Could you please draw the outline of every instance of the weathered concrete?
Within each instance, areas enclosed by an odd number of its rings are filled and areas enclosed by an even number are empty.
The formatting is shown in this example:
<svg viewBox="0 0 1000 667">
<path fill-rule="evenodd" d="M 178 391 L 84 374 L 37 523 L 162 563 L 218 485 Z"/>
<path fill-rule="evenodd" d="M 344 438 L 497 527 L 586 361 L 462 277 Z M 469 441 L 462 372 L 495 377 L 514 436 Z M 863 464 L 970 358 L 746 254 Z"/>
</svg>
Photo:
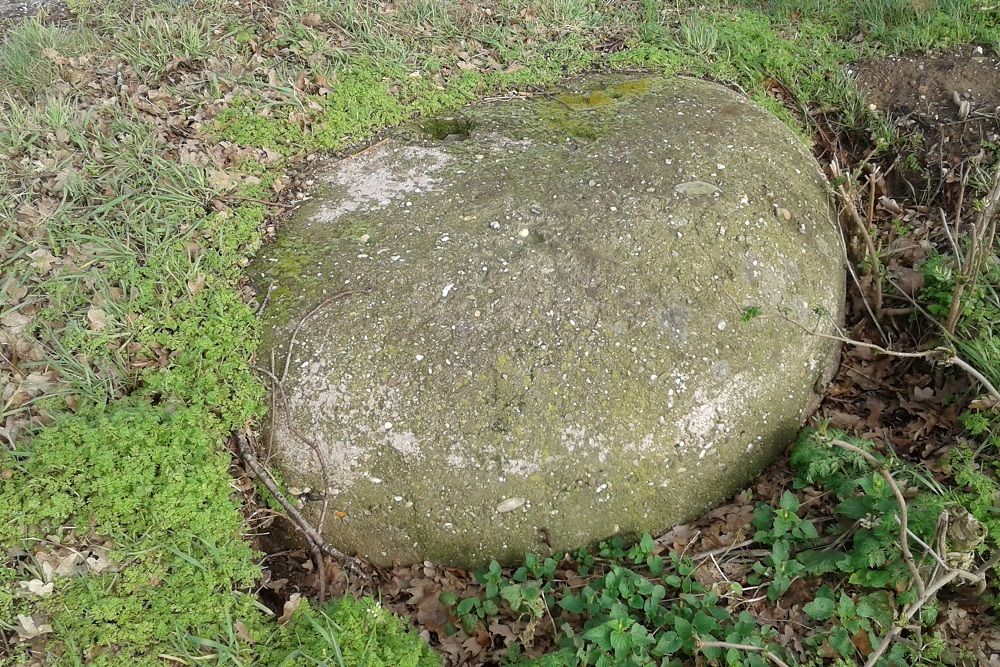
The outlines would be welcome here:
<svg viewBox="0 0 1000 667">
<path fill-rule="evenodd" d="M 739 489 L 787 444 L 814 403 L 814 388 L 835 354 L 835 345 L 789 324 L 778 311 L 809 325 L 840 316 L 845 286 L 840 245 L 824 182 L 805 146 L 772 115 L 721 86 L 684 79 L 630 80 L 601 78 L 578 82 L 587 93 L 474 106 L 453 121 L 425 122 L 351 159 L 330 165 L 319 193 L 289 223 L 252 269 L 262 286 L 274 283 L 263 359 L 274 350 L 280 371 L 292 331 L 308 311 L 343 289 L 370 289 L 322 306 L 298 332 L 285 385 L 295 425 L 323 451 L 330 479 L 323 483 L 312 449 L 289 430 L 283 410 L 278 413 L 274 451 L 287 483 L 332 496 L 326 534 L 335 545 L 382 564 L 425 560 L 469 566 L 546 549 L 543 536 L 558 548 L 576 547 L 619 532 L 659 531 L 698 515 Z M 762 306 L 764 316 L 741 321 L 750 306 Z M 307 505 L 315 518 L 319 501 Z"/>
</svg>

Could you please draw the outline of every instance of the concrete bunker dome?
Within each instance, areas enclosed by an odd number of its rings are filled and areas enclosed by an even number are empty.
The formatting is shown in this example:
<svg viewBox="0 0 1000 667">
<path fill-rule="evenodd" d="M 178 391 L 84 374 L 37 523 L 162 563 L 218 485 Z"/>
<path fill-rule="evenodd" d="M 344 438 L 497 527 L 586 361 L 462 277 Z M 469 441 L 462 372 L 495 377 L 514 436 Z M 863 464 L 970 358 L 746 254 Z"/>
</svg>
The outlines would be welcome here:
<svg viewBox="0 0 1000 667">
<path fill-rule="evenodd" d="M 252 269 L 263 285 L 274 284 L 262 354 L 283 360 L 295 335 L 284 389 L 291 410 L 275 415 L 274 456 L 288 484 L 328 496 L 337 516 L 326 519 L 327 537 L 334 545 L 380 564 L 430 561 L 472 567 L 546 548 L 570 549 L 622 532 L 661 531 L 701 513 L 739 489 L 785 446 L 816 403 L 815 386 L 828 372 L 838 350 L 832 341 L 808 334 L 787 319 L 827 331 L 840 316 L 844 295 L 842 253 L 824 179 L 800 139 L 771 114 L 722 86 L 683 78 L 630 78 L 599 76 L 570 82 L 576 92 L 469 107 L 454 118 L 425 121 L 322 173 L 323 187 L 263 252 Z M 319 447 L 328 473 L 323 480 L 314 451 L 295 431 Z M 785 316 L 742 317 L 756 306 Z M 352 287 L 366 290 L 329 299 Z"/>
</svg>

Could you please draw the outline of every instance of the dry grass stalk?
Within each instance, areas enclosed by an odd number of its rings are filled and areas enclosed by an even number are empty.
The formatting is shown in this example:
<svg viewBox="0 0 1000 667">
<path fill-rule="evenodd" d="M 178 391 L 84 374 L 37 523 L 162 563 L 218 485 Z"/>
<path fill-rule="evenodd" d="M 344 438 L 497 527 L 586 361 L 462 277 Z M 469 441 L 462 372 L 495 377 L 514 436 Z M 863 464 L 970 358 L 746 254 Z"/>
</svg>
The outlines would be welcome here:
<svg viewBox="0 0 1000 667">
<path fill-rule="evenodd" d="M 835 160 L 830 166 L 831 171 L 834 181 L 845 179 L 839 185 L 835 185 L 834 189 L 842 206 L 842 210 L 847 214 L 865 245 L 865 259 L 868 265 L 866 271 L 872 278 L 874 308 L 876 315 L 882 310 L 883 295 L 881 281 L 881 265 L 876 247 L 870 230 L 874 215 L 874 203 L 875 185 L 874 174 L 869 175 L 869 187 L 868 220 L 863 219 L 855 203 L 856 196 L 853 191 L 849 192 L 846 186 L 850 181 L 850 176 L 843 174 Z"/>
<path fill-rule="evenodd" d="M 963 260 L 956 254 L 956 260 L 959 272 L 946 321 L 945 328 L 949 335 L 954 334 L 963 309 L 963 299 L 969 289 L 974 290 L 987 260 L 993 252 L 1000 201 L 1000 164 L 995 169 L 992 185 L 986 197 L 969 234 L 969 249 Z M 961 222 L 961 210 L 956 214 L 956 238 Z"/>
</svg>

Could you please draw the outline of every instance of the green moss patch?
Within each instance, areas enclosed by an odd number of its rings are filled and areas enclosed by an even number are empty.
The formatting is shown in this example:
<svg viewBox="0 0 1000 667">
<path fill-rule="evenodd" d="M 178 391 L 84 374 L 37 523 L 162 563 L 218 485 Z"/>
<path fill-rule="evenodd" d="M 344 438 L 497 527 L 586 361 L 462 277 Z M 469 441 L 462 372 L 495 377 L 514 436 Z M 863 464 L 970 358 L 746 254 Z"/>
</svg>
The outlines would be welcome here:
<svg viewBox="0 0 1000 667">
<path fill-rule="evenodd" d="M 5 453 L 0 464 L 11 476 L 0 488 L 1 517 L 0 543 L 26 545 L 14 569 L 23 581 L 36 577 L 54 582 L 52 592 L 39 596 L 25 590 L 14 602 L 17 613 L 50 618 L 53 634 L 44 651 L 59 664 L 60 657 L 86 658 L 90 664 L 115 664 L 147 660 L 172 648 L 173 638 L 189 635 L 219 637 L 234 618 L 256 625 L 261 616 L 248 592 L 259 577 L 256 556 L 242 537 L 244 529 L 237 501 L 229 490 L 229 457 L 219 445 L 225 431 L 221 421 L 200 407 L 171 410 L 128 399 L 107 410 L 89 410 L 61 419 L 34 439 L 29 453 Z M 91 543 L 110 544 L 104 565 L 88 563 L 56 575 L 36 571 L 47 554 L 61 553 L 64 548 L 81 550 Z"/>
<path fill-rule="evenodd" d="M 318 608 L 305 604 L 297 610 L 288 624 L 279 628 L 259 658 L 260 664 L 278 667 L 304 667 L 320 664 L 342 667 L 365 665 L 372 667 L 438 667 L 441 663 L 440 659 L 413 630 L 369 597 L 359 600 L 344 598 Z"/>
</svg>

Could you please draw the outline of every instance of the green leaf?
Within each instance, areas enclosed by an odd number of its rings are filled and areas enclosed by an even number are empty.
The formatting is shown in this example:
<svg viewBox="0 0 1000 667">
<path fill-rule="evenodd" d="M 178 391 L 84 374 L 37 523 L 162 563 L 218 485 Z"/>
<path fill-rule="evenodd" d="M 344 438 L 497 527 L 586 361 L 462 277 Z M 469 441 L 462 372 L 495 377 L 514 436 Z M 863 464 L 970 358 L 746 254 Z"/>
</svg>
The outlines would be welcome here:
<svg viewBox="0 0 1000 667">
<path fill-rule="evenodd" d="M 656 584 L 649 593 L 648 599 L 652 607 L 656 607 L 665 599 L 666 591 L 662 585 Z"/>
<path fill-rule="evenodd" d="M 818 538 L 818 533 L 816 528 L 812 521 L 808 520 L 804 520 L 799 526 L 799 529 L 805 539 L 813 540 Z"/>
<path fill-rule="evenodd" d="M 668 631 L 661 634 L 657 643 L 650 652 L 657 657 L 671 655 L 677 651 L 682 647 L 683 641 L 679 635 L 673 631 Z"/>
<path fill-rule="evenodd" d="M 616 602 L 611 606 L 610 613 L 610 617 L 617 620 L 625 620 L 630 618 L 628 607 L 620 602 Z"/>
<path fill-rule="evenodd" d="M 629 632 L 631 638 L 633 649 L 637 648 L 642 650 L 647 648 L 655 642 L 652 634 L 644 626 L 634 621 Z"/>
<path fill-rule="evenodd" d="M 714 633 L 718 626 L 718 624 L 716 620 L 702 611 L 698 611 L 695 615 L 692 621 L 692 625 L 696 632 L 701 636 L 709 635 Z"/>
<path fill-rule="evenodd" d="M 894 611 L 887 591 L 876 591 L 860 599 L 857 605 L 857 614 L 859 617 L 871 619 L 883 627 L 887 627 L 893 623 L 894 615 Z"/>
<path fill-rule="evenodd" d="M 757 627 L 757 622 L 753 615 L 743 610 L 739 615 L 735 624 L 734 630 L 743 638 L 751 635 Z"/>
<path fill-rule="evenodd" d="M 608 622 L 587 630 L 584 634 L 584 639 L 607 651 L 611 648 L 610 637 L 612 630 L 612 623 Z"/>
<path fill-rule="evenodd" d="M 869 499 L 864 496 L 856 496 L 846 499 L 837 505 L 835 509 L 837 513 L 853 520 L 857 520 L 862 518 L 869 514 L 871 510 L 871 503 Z"/>
<path fill-rule="evenodd" d="M 799 501 L 796 495 L 790 491 L 787 490 L 783 493 L 778 505 L 783 509 L 792 512 L 797 512 L 800 505 Z"/>
<path fill-rule="evenodd" d="M 838 571 L 840 563 L 845 557 L 843 553 L 836 551 L 809 550 L 798 553 L 796 557 L 805 569 L 804 571 L 811 575 L 819 575 Z"/>
<path fill-rule="evenodd" d="M 776 565 L 789 559 L 790 551 L 790 545 L 788 541 L 784 540 L 778 540 L 773 545 L 771 554 L 772 562 Z"/>
<path fill-rule="evenodd" d="M 844 620 L 856 617 L 857 613 L 855 603 L 852 597 L 848 596 L 846 593 L 842 593 L 838 605 L 838 614 L 840 619 Z"/>
<path fill-rule="evenodd" d="M 936 623 L 939 613 L 939 608 L 935 603 L 921 608 L 920 615 L 921 624 L 927 627 L 931 627 Z"/>
<path fill-rule="evenodd" d="M 610 634 L 609 638 L 611 646 L 615 653 L 617 659 L 624 654 L 630 650 L 632 645 L 632 638 L 628 632 L 620 628 L 615 628 Z"/>
<path fill-rule="evenodd" d="M 575 595 L 572 593 L 567 593 L 559 602 L 559 606 L 566 611 L 576 614 L 582 613 L 585 607 L 583 597 L 580 595 Z"/>
<path fill-rule="evenodd" d="M 693 628 L 691 623 L 682 617 L 675 618 L 674 628 L 680 638 L 685 641 L 689 640 L 693 635 Z"/>
<path fill-rule="evenodd" d="M 473 614 L 461 615 L 460 624 L 465 632 L 470 635 L 474 634 L 479 619 Z"/>
<path fill-rule="evenodd" d="M 520 608 L 523 598 L 522 588 L 520 584 L 514 584 L 512 585 L 505 586 L 500 589 L 500 596 L 507 601 L 511 608 L 516 611 Z"/>
<path fill-rule="evenodd" d="M 439 601 L 443 604 L 447 606 L 454 606 L 457 602 L 457 595 L 452 591 L 442 591 L 439 597 Z"/>
<path fill-rule="evenodd" d="M 836 626 L 831 629 L 829 636 L 830 645 L 842 656 L 846 658 L 852 658 L 855 652 L 855 648 L 850 635 L 844 627 Z"/>
<path fill-rule="evenodd" d="M 479 601 L 477 598 L 465 598 L 458 606 L 456 610 L 459 615 L 467 614 L 476 606 Z"/>
<path fill-rule="evenodd" d="M 817 598 L 808 604 L 804 605 L 803 609 L 810 618 L 817 620 L 826 620 L 832 617 L 837 605 L 832 599 L 823 597 L 824 598 Z"/>
</svg>

